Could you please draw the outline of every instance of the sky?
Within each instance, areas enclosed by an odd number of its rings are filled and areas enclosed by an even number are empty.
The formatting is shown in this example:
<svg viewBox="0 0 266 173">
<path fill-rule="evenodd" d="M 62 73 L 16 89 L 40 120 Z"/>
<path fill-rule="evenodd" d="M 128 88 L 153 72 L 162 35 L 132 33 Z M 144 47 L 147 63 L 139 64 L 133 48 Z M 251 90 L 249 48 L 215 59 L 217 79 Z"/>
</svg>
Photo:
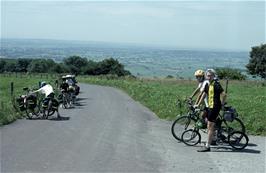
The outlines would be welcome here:
<svg viewBox="0 0 266 173">
<path fill-rule="evenodd" d="M 265 1 L 129 1 L 87 1 L 83 0 L 79 1 L 42 1 L 38 0 L 32 1 L 25 1 L 1 0 L 1 38 L 23 38 L 46 39 L 69 40 L 96 41 L 122 43 L 130 43 L 144 45 L 152 45 L 178 48 L 199 49 L 238 50 L 245 51 L 249 51 L 251 47 L 265 43 L 265 30 L 266 26 L 265 15 Z"/>
</svg>

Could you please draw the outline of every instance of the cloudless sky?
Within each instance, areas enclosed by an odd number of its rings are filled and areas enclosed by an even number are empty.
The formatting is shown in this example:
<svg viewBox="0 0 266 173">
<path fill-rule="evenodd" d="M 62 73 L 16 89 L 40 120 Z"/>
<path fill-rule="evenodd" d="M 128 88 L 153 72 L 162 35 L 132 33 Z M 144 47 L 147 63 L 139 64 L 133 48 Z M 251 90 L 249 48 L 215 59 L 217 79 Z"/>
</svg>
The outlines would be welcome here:
<svg viewBox="0 0 266 173">
<path fill-rule="evenodd" d="M 179 48 L 242 50 L 249 51 L 251 46 L 258 45 L 265 42 L 265 1 L 254 2 L 240 1 L 129 1 L 26 1 L 18 1 L 6 0 L 1 2 L 1 38 L 32 38 L 70 40 L 98 41 L 111 42 L 143 44 L 148 45 L 169 46 Z"/>
</svg>

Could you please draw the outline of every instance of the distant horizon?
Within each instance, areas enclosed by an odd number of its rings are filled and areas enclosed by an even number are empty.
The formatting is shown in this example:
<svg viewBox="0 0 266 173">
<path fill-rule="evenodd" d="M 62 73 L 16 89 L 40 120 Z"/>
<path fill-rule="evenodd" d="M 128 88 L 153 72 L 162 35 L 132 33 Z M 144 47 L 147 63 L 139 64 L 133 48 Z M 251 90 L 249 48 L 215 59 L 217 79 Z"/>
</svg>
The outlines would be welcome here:
<svg viewBox="0 0 266 173">
<path fill-rule="evenodd" d="M 6 38 L 0 37 L 0 40 L 36 40 L 40 41 L 42 40 L 54 42 L 58 41 L 63 42 L 68 42 L 71 44 L 115 44 L 114 46 L 123 47 L 130 47 L 149 48 L 160 49 L 171 50 L 198 51 L 209 51 L 228 52 L 247 52 L 251 51 L 251 48 L 255 46 L 260 46 L 258 45 L 254 45 L 250 47 L 250 50 L 238 49 L 222 49 L 206 48 L 180 47 L 173 46 L 169 45 L 151 44 L 140 43 L 132 42 L 118 42 L 104 41 L 84 40 L 74 40 L 62 39 L 42 38 Z M 0 45 L 1 46 L 2 42 Z"/>
</svg>

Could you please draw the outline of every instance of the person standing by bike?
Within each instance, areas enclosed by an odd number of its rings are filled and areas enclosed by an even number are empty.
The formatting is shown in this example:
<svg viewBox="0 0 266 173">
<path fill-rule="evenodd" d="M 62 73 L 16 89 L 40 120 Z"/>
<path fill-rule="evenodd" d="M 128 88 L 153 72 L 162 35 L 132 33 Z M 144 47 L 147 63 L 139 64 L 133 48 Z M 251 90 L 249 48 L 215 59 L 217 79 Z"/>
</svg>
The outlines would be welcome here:
<svg viewBox="0 0 266 173">
<path fill-rule="evenodd" d="M 209 80 L 206 80 L 205 77 L 205 73 L 204 71 L 199 69 L 200 70 L 197 70 L 194 74 L 194 75 L 196 78 L 198 82 L 198 87 L 194 90 L 193 94 L 188 98 L 191 100 L 192 100 L 194 96 L 198 94 L 197 98 L 195 102 L 195 107 L 198 107 L 200 105 L 199 102 L 202 96 L 203 96 L 204 90 L 206 86 L 207 85 L 209 84 Z M 202 116 L 202 126 L 206 125 L 205 119 L 207 115 L 208 105 L 207 97 L 204 98 L 204 103 L 205 105 L 204 110 L 201 116 Z"/>
<path fill-rule="evenodd" d="M 70 107 L 70 96 L 69 89 L 69 85 L 66 80 L 66 78 L 64 75 L 62 78 L 62 82 L 59 87 L 60 90 L 62 95 L 61 96 L 62 98 L 60 99 L 64 100 L 63 97 L 65 97 L 65 102 L 66 100 L 67 104 L 66 106 Z"/>
<path fill-rule="evenodd" d="M 48 106 L 49 101 L 52 99 L 54 99 L 55 94 L 54 93 L 53 87 L 49 84 L 47 84 L 47 83 L 43 81 L 44 82 L 41 82 L 40 88 L 32 93 L 40 92 L 41 94 L 45 94 L 45 99 L 44 97 L 43 104 L 44 106 Z M 60 114 L 59 113 L 58 109 L 56 109 L 58 119 L 59 118 L 61 118 Z"/>
<path fill-rule="evenodd" d="M 189 97 L 189 99 L 193 99 L 194 96 L 199 93 L 199 94 L 196 100 L 196 104 L 200 99 L 202 94 L 203 94 L 205 86 L 207 86 L 205 85 L 209 83 L 209 81 L 207 80 L 205 80 L 205 75 L 204 71 L 199 69 L 200 70 L 197 70 L 194 74 L 194 75 L 196 78 L 198 82 L 198 87 L 194 90 L 193 94 Z M 205 105 L 207 105 L 207 99 L 205 102 Z"/>
<path fill-rule="evenodd" d="M 206 73 L 206 79 L 209 80 L 209 85 L 206 85 L 204 91 L 204 92 L 199 102 L 200 104 L 207 95 L 208 101 L 208 111 L 207 115 L 208 123 L 207 128 L 208 126 L 208 136 L 206 144 L 202 149 L 198 150 L 198 152 L 206 152 L 210 151 L 210 146 L 214 135 L 215 127 L 215 123 L 221 109 L 225 102 L 226 95 L 222 87 L 217 79 L 215 79 L 215 71 L 212 69 L 208 69 Z"/>
<path fill-rule="evenodd" d="M 62 82 L 59 87 L 59 88 L 61 91 L 62 92 L 68 92 L 69 86 L 69 85 L 66 80 L 66 78 L 64 75 L 62 78 Z"/>
</svg>

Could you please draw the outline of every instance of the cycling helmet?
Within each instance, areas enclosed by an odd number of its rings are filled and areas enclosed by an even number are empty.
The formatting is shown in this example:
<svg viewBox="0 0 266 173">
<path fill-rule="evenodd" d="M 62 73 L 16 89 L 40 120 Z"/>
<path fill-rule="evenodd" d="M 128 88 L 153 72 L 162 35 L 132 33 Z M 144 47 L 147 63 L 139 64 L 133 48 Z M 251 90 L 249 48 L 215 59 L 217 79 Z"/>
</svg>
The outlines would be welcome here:
<svg viewBox="0 0 266 173">
<path fill-rule="evenodd" d="M 207 69 L 206 72 L 207 74 L 207 72 L 210 73 L 215 77 L 216 77 L 216 71 L 213 69 Z"/>
<path fill-rule="evenodd" d="M 204 71 L 202 70 L 197 70 L 194 74 L 194 76 L 199 77 L 203 77 L 204 75 Z"/>
<path fill-rule="evenodd" d="M 41 83 L 40 87 L 44 87 L 46 84 L 46 82 L 45 81 L 41 82 Z"/>
</svg>

